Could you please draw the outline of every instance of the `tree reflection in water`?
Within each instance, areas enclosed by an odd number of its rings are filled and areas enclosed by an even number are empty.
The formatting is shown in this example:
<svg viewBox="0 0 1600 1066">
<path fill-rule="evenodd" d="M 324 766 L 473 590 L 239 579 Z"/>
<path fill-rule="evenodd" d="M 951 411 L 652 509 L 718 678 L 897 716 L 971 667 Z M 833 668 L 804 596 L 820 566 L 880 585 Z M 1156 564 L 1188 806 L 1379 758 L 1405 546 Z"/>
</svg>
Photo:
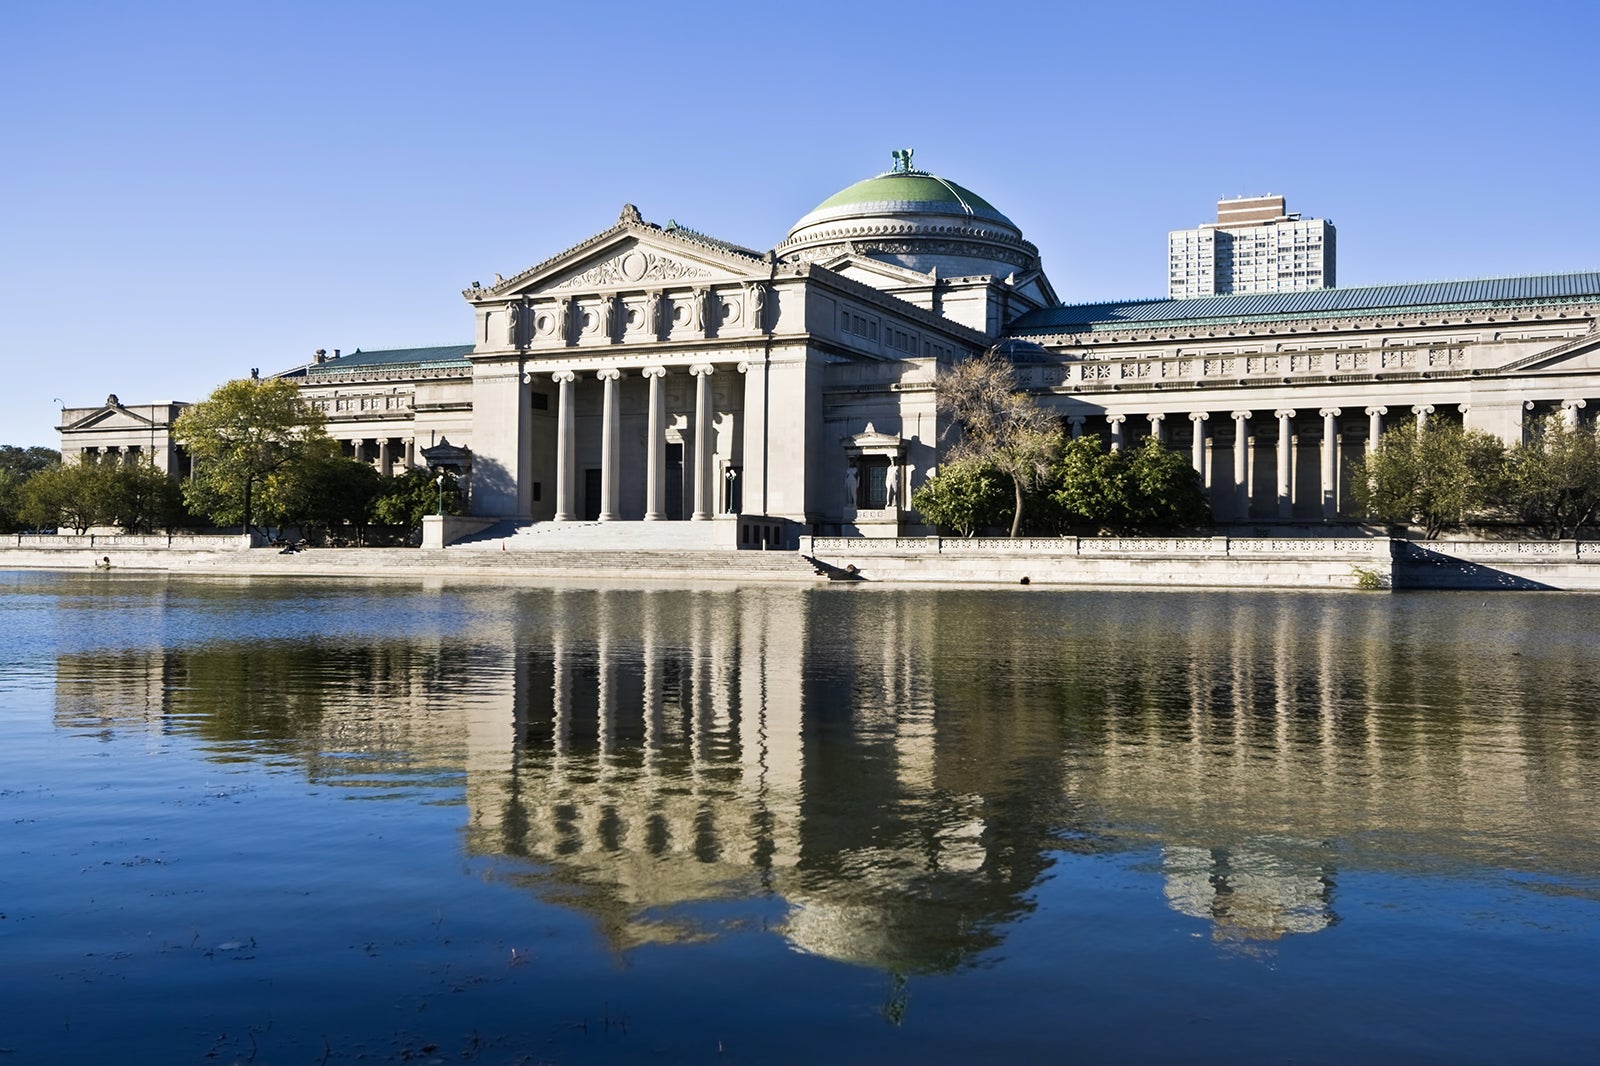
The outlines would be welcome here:
<svg viewBox="0 0 1600 1066">
<path fill-rule="evenodd" d="M 1218 942 L 1264 945 L 1336 923 L 1336 870 L 1351 867 L 1450 872 L 1487 866 L 1588 878 L 1600 865 L 1594 794 L 1598 727 L 1583 701 L 1597 648 L 1580 619 L 1508 595 L 1481 613 L 1435 597 L 759 589 L 554 589 L 432 591 L 471 603 L 447 625 L 279 636 L 212 630 L 155 646 L 64 653 L 57 662 L 56 721 L 75 730 L 144 728 L 193 734 L 216 760 L 268 760 L 299 768 L 312 780 L 384 795 L 465 796 L 467 851 L 497 860 L 496 875 L 589 915 L 614 948 L 702 939 L 762 921 L 796 949 L 901 975 L 958 969 L 1001 947 L 1062 852 L 1150 851 L 1169 908 L 1208 923 Z M 905 1008 L 900 976 L 882 1010 L 891 1020 Z"/>
</svg>

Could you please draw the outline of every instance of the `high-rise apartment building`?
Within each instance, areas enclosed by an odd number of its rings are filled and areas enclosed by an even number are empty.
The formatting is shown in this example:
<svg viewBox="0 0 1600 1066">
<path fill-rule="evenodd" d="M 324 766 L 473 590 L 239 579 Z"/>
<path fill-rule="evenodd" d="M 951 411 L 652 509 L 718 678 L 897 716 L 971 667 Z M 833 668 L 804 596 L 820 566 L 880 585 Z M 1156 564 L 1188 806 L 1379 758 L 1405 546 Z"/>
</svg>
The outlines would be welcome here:
<svg viewBox="0 0 1600 1066">
<path fill-rule="evenodd" d="M 1286 213 L 1283 196 L 1261 196 L 1218 201 L 1216 222 L 1169 233 L 1169 298 L 1180 299 L 1224 294 L 1302 290 L 1335 287 L 1336 232 L 1333 222 Z"/>
</svg>

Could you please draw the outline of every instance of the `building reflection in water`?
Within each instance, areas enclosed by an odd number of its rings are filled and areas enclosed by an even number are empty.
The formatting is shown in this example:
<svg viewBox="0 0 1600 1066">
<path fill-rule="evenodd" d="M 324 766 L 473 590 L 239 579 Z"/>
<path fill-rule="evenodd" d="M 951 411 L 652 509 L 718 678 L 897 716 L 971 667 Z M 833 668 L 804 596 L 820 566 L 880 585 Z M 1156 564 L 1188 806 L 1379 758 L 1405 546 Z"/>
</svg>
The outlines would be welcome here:
<svg viewBox="0 0 1600 1066">
<path fill-rule="evenodd" d="M 76 730 L 146 727 L 195 735 L 219 758 L 289 759 L 320 781 L 374 790 L 465 789 L 468 850 L 504 861 L 496 873 L 591 916 L 616 949 L 713 936 L 734 923 L 763 920 L 797 949 L 901 973 L 950 970 L 1001 944 L 1063 852 L 1151 851 L 1166 908 L 1208 922 L 1217 941 L 1262 944 L 1336 923 L 1336 871 L 1353 867 L 1432 871 L 1487 867 L 1558 873 L 1600 866 L 1594 814 L 1580 799 L 1596 781 L 1596 729 L 1580 698 L 1589 650 L 1549 641 L 1511 676 L 1479 653 L 1483 635 L 1449 612 L 1421 616 L 1363 597 L 1092 596 L 778 589 L 700 591 L 551 589 L 473 591 L 471 623 L 449 634 L 382 641 L 223 642 L 183 649 L 63 656 L 57 666 L 57 722 Z"/>
</svg>

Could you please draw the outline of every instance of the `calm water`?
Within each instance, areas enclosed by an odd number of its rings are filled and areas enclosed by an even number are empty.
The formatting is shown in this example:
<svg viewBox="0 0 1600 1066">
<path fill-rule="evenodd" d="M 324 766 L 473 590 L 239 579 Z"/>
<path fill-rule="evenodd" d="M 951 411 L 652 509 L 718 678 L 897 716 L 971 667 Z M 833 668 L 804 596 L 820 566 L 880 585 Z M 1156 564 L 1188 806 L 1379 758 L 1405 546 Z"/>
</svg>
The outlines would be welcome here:
<svg viewBox="0 0 1600 1066">
<path fill-rule="evenodd" d="M 0 574 L 0 1062 L 685 1062 L 1294 1061 L 1600 1061 L 1600 601 L 1580 596 L 885 590 L 871 587 L 672 590 L 181 580 L 117 574 Z"/>
</svg>

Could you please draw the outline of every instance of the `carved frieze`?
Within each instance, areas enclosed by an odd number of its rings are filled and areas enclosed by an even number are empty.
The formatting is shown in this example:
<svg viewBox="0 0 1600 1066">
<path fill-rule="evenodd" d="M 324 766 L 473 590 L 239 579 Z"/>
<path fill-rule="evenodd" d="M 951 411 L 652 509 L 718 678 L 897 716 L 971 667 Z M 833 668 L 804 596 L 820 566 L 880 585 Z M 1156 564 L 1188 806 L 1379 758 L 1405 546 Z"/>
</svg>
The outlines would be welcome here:
<svg viewBox="0 0 1600 1066">
<path fill-rule="evenodd" d="M 563 280 L 554 287 L 560 289 L 601 286 L 619 286 L 648 281 L 666 281 L 711 277 L 711 272 L 697 265 L 678 260 L 654 251 L 641 248 L 635 248 L 602 262 L 581 273 Z"/>
</svg>

